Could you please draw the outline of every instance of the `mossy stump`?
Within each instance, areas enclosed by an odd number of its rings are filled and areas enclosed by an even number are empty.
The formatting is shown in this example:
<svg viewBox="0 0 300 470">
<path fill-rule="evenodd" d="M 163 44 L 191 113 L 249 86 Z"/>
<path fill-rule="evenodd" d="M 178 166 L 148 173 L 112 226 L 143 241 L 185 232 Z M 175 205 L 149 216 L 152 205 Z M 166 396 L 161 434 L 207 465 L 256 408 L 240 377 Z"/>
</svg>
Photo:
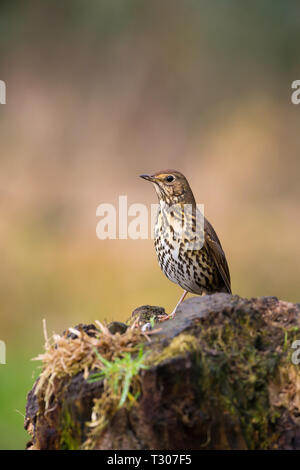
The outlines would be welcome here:
<svg viewBox="0 0 300 470">
<path fill-rule="evenodd" d="M 133 319 L 139 318 L 134 327 L 140 330 L 143 323 L 151 321 L 153 331 L 138 338 L 144 341 L 145 364 L 148 368 L 141 369 L 130 385 L 128 396 L 132 399 L 119 408 L 116 396 L 111 396 L 104 379 L 91 383 L 87 381 L 87 370 L 80 370 L 80 365 L 71 372 L 51 376 L 52 386 L 51 398 L 45 401 L 46 381 L 36 394 L 39 378 L 28 396 L 25 426 L 31 436 L 28 449 L 165 449 L 169 450 L 214 449 L 300 449 L 300 366 L 295 341 L 300 339 L 300 306 L 268 297 L 249 300 L 227 294 L 215 294 L 187 299 L 179 308 L 175 318 L 161 323 L 156 322 L 164 310 L 157 307 L 143 306 L 133 312 Z M 120 324 L 108 325 L 107 332 L 121 342 L 121 335 L 127 335 L 130 328 Z M 98 329 L 81 325 L 76 328 L 93 336 Z M 68 345 L 75 341 L 73 334 L 66 332 Z M 93 365 L 89 365 L 88 374 L 93 370 Z M 99 332 L 100 337 L 105 334 L 104 330 Z M 136 399 L 131 398 L 137 390 Z"/>
</svg>

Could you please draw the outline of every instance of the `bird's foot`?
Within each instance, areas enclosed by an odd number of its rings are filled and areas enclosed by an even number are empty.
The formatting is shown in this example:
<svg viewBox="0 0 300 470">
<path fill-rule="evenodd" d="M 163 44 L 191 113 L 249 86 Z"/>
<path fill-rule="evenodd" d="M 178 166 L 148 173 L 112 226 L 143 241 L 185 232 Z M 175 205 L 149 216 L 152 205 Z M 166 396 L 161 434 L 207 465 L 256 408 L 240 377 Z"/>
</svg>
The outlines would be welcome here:
<svg viewBox="0 0 300 470">
<path fill-rule="evenodd" d="M 161 322 L 163 322 L 171 319 L 175 316 L 172 314 L 165 314 L 167 315 L 160 316 L 158 317 L 158 321 Z"/>
<path fill-rule="evenodd" d="M 167 314 L 163 315 L 158 316 L 158 320 L 159 322 L 163 322 L 169 320 L 170 316 Z"/>
<path fill-rule="evenodd" d="M 183 301 L 186 296 L 188 292 L 189 291 L 184 291 L 179 301 L 175 307 L 171 314 L 161 315 L 163 316 L 158 317 L 159 321 L 161 322 L 174 318 L 175 315 L 178 307 Z"/>
<path fill-rule="evenodd" d="M 158 318 L 159 322 L 163 322 L 174 318 L 175 316 L 176 310 L 175 308 L 171 314 L 167 314 L 159 316 Z"/>
<path fill-rule="evenodd" d="M 174 310 L 173 310 L 171 314 L 167 315 L 170 317 L 168 318 L 174 318 L 177 310 L 177 305 Z"/>
</svg>

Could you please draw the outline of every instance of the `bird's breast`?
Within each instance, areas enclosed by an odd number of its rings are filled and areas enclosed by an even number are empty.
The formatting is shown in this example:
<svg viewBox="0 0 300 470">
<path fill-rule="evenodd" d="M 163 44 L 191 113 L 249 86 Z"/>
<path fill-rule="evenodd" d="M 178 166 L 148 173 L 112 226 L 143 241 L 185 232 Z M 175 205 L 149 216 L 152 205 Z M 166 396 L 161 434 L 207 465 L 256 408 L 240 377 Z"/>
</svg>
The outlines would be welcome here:
<svg viewBox="0 0 300 470">
<path fill-rule="evenodd" d="M 183 216 L 181 211 L 174 208 L 174 210 L 166 211 L 159 210 L 155 227 L 155 247 L 158 261 L 163 272 L 170 280 L 178 284 L 183 288 L 191 292 L 197 293 L 201 293 L 202 289 L 199 274 L 200 259 L 204 257 L 204 252 L 201 252 L 202 245 L 201 241 L 202 237 L 201 233 L 201 229 L 197 231 L 192 230 L 193 226 L 192 221 Z"/>
</svg>

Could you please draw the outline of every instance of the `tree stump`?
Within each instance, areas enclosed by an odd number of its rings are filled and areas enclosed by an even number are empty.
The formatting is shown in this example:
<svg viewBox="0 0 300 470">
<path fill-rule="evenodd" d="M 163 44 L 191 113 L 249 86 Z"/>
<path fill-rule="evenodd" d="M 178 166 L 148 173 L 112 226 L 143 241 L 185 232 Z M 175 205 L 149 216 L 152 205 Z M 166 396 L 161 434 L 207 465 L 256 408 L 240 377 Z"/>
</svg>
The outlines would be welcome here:
<svg viewBox="0 0 300 470">
<path fill-rule="evenodd" d="M 103 335 L 121 344 L 134 330 L 146 332 L 138 337 L 138 342 L 142 342 L 146 368 L 140 368 L 128 390 L 128 400 L 120 407 L 116 397 L 110 397 L 105 378 L 91 383 L 86 378 L 95 370 L 93 363 L 84 366 L 85 357 L 80 355 L 82 363 L 72 365 L 72 370 L 51 375 L 52 391 L 46 400 L 47 379 L 37 392 L 41 376 L 28 395 L 25 426 L 31 436 L 28 449 L 149 449 L 153 450 L 232 449 L 300 449 L 300 364 L 300 342 L 297 350 L 295 341 L 300 339 L 300 305 L 278 300 L 274 297 L 263 297 L 250 300 L 221 293 L 187 299 L 178 309 L 175 318 L 162 322 L 157 321 L 165 311 L 159 307 L 143 306 L 133 312 L 134 327 L 117 323 L 99 331 L 98 326 L 79 326 L 63 334 L 65 345 L 82 347 L 75 331 L 82 332 L 82 338 L 92 337 L 97 348 L 97 334 L 101 343 Z M 52 346 L 51 352 L 57 355 L 60 347 L 58 342 Z M 111 352 L 101 345 L 100 354 Z M 131 338 L 126 344 L 132 346 L 135 341 Z M 137 353 L 132 353 L 133 362 Z M 138 389 L 136 399 L 132 397 Z M 153 329 L 148 331 L 149 323 Z"/>
</svg>

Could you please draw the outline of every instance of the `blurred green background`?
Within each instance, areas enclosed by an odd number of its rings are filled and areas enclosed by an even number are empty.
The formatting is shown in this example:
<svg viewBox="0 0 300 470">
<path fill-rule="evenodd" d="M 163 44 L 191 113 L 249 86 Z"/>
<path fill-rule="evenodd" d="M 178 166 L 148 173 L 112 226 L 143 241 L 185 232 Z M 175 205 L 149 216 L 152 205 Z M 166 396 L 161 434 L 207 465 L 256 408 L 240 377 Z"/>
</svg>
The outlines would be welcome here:
<svg viewBox="0 0 300 470">
<path fill-rule="evenodd" d="M 2 252 L 0 282 L 1 316 L 0 338 L 7 345 L 7 364 L 0 367 L 0 449 L 24 448 L 28 435 L 22 430 L 26 395 L 38 373 L 37 364 L 30 359 L 43 351 L 42 319 L 46 318 L 49 335 L 81 322 L 125 320 L 134 308 L 143 304 L 162 305 L 170 312 L 179 298 L 180 289 L 165 278 L 158 267 L 152 240 L 98 240 L 96 236 L 96 208 L 101 202 L 117 203 L 119 195 L 128 195 L 128 203 L 156 203 L 156 195 L 151 187 L 138 178 L 139 174 L 174 167 L 186 174 L 199 203 L 205 203 L 205 214 L 213 224 L 222 242 L 231 270 L 233 292 L 246 297 L 272 295 L 293 302 L 299 301 L 300 252 L 299 247 L 299 203 L 300 107 L 291 104 L 291 83 L 300 77 L 300 3 L 295 1 L 255 0 L 251 2 L 210 0 L 97 0 L 23 1 L 5 0 L 0 5 L 0 77 L 7 84 L 7 104 L 0 106 L 1 167 L 0 176 L 0 232 Z"/>
</svg>

